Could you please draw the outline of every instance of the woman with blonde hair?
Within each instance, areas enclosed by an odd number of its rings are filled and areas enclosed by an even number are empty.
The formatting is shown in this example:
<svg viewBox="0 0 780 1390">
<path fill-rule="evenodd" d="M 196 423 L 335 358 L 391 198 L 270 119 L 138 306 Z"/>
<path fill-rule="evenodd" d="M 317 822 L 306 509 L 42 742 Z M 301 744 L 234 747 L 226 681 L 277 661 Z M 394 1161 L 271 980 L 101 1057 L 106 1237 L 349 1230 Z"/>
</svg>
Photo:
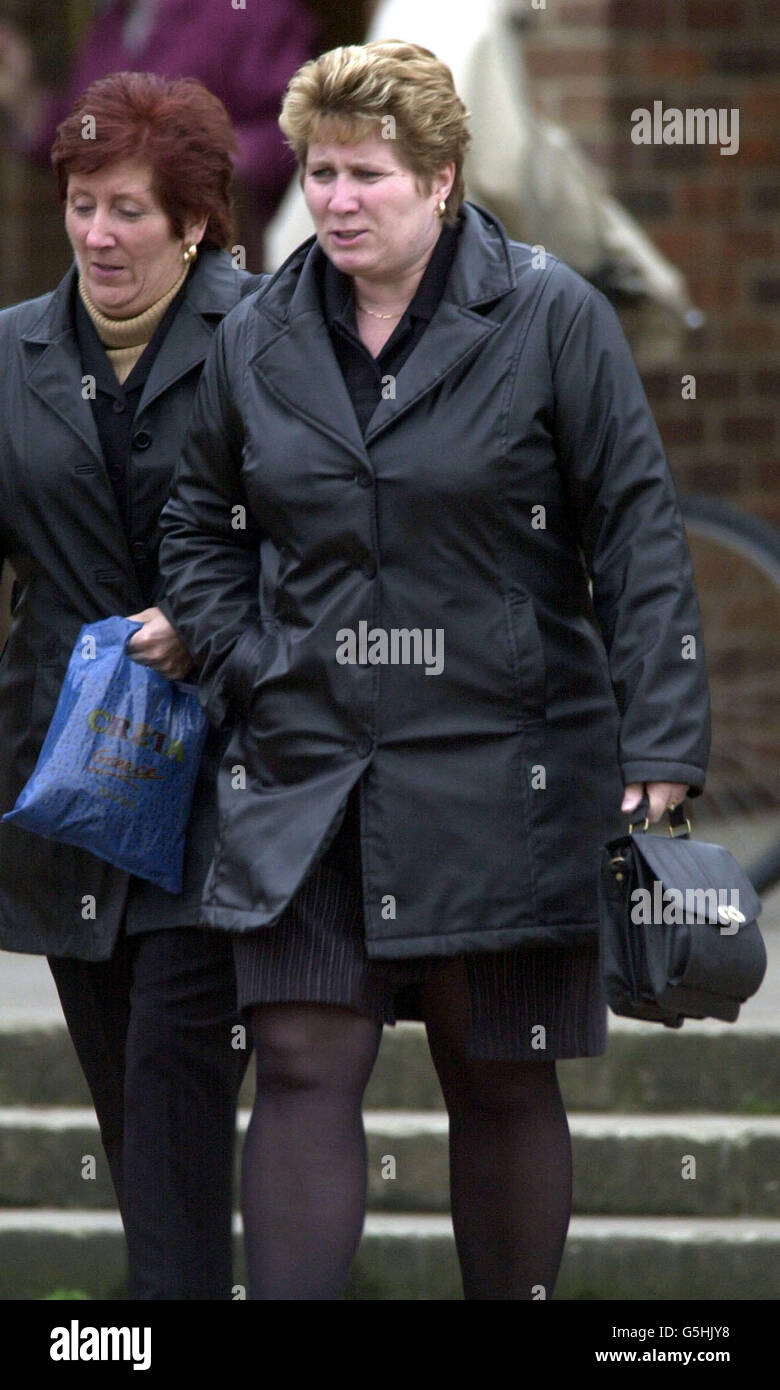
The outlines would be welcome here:
<svg viewBox="0 0 780 1390">
<path fill-rule="evenodd" d="M 163 526 L 162 564 L 172 619 L 196 659 L 204 704 L 216 724 L 236 721 L 219 780 L 220 826 L 201 913 L 204 923 L 233 933 L 239 997 L 257 1049 L 257 1095 L 244 1153 L 242 1201 L 253 1299 L 330 1299 L 341 1296 L 362 1229 L 367 1175 L 361 1104 L 384 1024 L 405 1016 L 423 1019 L 450 1117 L 452 1217 L 467 1299 L 526 1299 L 552 1296 L 571 1206 L 571 1149 L 555 1060 L 604 1052 L 607 1026 L 597 944 L 597 852 L 647 787 L 654 821 L 669 803 L 702 790 L 708 742 L 706 681 L 702 660 L 686 660 L 682 634 L 698 634 L 698 614 L 682 523 L 660 440 L 620 327 L 604 297 L 561 263 L 509 240 L 496 218 L 462 199 L 468 119 L 446 66 L 419 46 L 390 41 L 333 50 L 301 68 L 289 86 L 280 122 L 296 154 L 316 233 L 218 329 Z"/>
</svg>

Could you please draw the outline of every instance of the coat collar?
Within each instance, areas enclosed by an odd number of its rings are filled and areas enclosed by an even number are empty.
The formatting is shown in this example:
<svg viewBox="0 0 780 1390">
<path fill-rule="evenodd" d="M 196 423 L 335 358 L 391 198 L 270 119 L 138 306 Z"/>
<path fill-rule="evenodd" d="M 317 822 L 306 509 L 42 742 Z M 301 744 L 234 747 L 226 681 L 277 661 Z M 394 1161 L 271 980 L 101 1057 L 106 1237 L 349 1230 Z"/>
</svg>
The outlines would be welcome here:
<svg viewBox="0 0 780 1390">
<path fill-rule="evenodd" d="M 27 387 L 78 437 L 95 460 L 95 472 L 103 481 L 116 517 L 116 560 L 122 563 L 132 593 L 137 581 L 114 492 L 106 473 L 100 442 L 90 403 L 83 393 L 83 375 L 72 309 L 72 299 L 79 275 L 74 264 L 52 294 L 45 299 L 42 314 L 21 337 Z M 227 253 L 206 252 L 188 284 L 184 299 L 154 361 L 142 393 L 137 414 L 206 358 L 217 322 L 240 300 L 241 282 Z M 143 606 L 139 589 L 133 606 Z"/>
<path fill-rule="evenodd" d="M 101 458 L 100 444 L 89 404 L 82 396 L 82 376 L 71 306 L 78 276 L 77 267 L 73 265 L 47 301 L 40 317 L 22 337 L 27 357 L 27 384 L 80 438 L 97 458 Z M 240 286 L 229 255 L 208 250 L 203 256 L 187 288 L 184 299 L 155 360 L 139 403 L 139 413 L 176 381 L 205 360 L 214 332 L 213 316 L 220 320 L 240 299 Z"/>
<path fill-rule="evenodd" d="M 312 423 L 364 461 L 366 447 L 487 340 L 499 327 L 483 310 L 513 290 L 517 282 L 507 237 L 500 223 L 487 211 L 467 202 L 462 207 L 463 226 L 455 259 L 444 295 L 423 337 L 397 377 L 395 398 L 380 401 L 371 419 L 364 441 L 337 361 L 322 312 L 315 257 L 322 254 L 313 236 L 293 253 L 256 297 L 255 308 L 271 320 L 278 330 L 257 353 L 252 362 L 276 393 L 288 402 L 293 413 L 307 416 Z"/>
<path fill-rule="evenodd" d="M 228 253 L 209 251 L 202 256 L 180 307 L 156 357 L 139 402 L 139 415 L 150 403 L 191 370 L 202 365 L 209 351 L 216 325 L 240 300 L 240 282 Z"/>
</svg>

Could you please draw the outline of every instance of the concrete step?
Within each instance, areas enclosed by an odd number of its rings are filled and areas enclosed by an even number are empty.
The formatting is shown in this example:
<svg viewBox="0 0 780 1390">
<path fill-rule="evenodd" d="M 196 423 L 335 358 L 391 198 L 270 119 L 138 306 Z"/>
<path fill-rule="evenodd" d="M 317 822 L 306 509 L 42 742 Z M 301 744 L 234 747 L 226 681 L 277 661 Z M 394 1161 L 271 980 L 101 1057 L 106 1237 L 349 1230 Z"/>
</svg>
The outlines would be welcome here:
<svg viewBox="0 0 780 1390">
<path fill-rule="evenodd" d="M 573 1113 L 569 1117 L 574 1153 L 574 1211 L 581 1214 L 780 1217 L 780 1117 L 697 1116 L 693 1115 L 642 1116 Z M 93 1112 L 86 1108 L 37 1109 L 13 1107 L 0 1109 L 0 1207 L 49 1207 L 96 1210 L 114 1207 L 115 1199 Z M 445 1212 L 449 1210 L 448 1124 L 443 1111 L 365 1112 L 369 1160 L 369 1209 L 391 1212 Z M 249 1112 L 239 1113 L 239 1134 L 245 1131 Z"/>
<path fill-rule="evenodd" d="M 780 1117 L 699 1116 L 686 1114 L 643 1116 L 569 1113 L 574 1159 L 574 1212 L 579 1214 L 685 1216 L 737 1216 L 780 1217 Z M 440 1112 L 367 1112 L 366 1125 L 369 1156 L 369 1208 L 396 1212 L 449 1211 L 448 1117 Z"/>
<path fill-rule="evenodd" d="M 775 1300 L 780 1276 L 780 1220 L 733 1219 L 578 1217 L 572 1220 L 555 1298 L 597 1300 Z M 112 1212 L 0 1211 L 0 1299 L 37 1299 L 59 1289 L 84 1292 L 93 1298 L 112 1299 L 123 1297 L 124 1257 L 120 1219 Z M 450 1218 L 433 1214 L 372 1214 L 367 1218 L 362 1243 L 352 1270 L 347 1297 L 354 1300 L 455 1300 L 462 1296 Z M 236 1286 L 244 1284 L 239 1221 L 236 1217 Z"/>
<path fill-rule="evenodd" d="M 604 1057 L 561 1061 L 557 1067 L 569 1111 L 670 1112 L 780 1114 L 780 1028 L 748 1028 L 741 1025 L 687 1024 L 679 1031 L 614 1019 L 610 1025 L 609 1051 Z M 90 1099 L 70 1040 L 62 1023 L 51 1022 L 0 1027 L 0 1105 L 88 1105 Z M 385 1030 L 377 1063 L 366 1094 L 366 1106 L 371 1109 L 443 1109 L 443 1102 L 422 1025 L 407 1022 Z M 251 1105 L 253 1084 L 251 1063 L 242 1093 L 242 1104 Z"/>
<path fill-rule="evenodd" d="M 609 1047 L 604 1057 L 563 1060 L 556 1067 L 568 1111 L 673 1112 L 780 1114 L 780 1034 L 768 1028 L 749 1030 L 738 1025 L 686 1024 L 680 1031 L 610 1018 Z M 372 1109 L 434 1109 L 444 1107 L 422 1025 L 402 1024 L 385 1032 L 377 1063 L 366 1093 L 366 1105 Z"/>
</svg>

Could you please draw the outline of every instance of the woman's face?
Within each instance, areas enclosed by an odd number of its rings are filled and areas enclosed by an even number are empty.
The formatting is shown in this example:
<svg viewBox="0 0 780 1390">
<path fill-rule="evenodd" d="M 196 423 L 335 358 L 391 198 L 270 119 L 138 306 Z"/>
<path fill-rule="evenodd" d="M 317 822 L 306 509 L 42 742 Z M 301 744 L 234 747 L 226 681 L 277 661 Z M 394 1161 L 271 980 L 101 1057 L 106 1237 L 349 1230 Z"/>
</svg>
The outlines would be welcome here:
<svg viewBox="0 0 780 1390">
<path fill-rule="evenodd" d="M 91 299 L 99 310 L 111 317 L 128 318 L 143 312 L 171 288 L 184 270 L 183 252 L 187 245 L 201 240 L 207 220 L 186 230 L 184 239 L 173 237 L 168 217 L 155 198 L 151 166 L 126 160 L 89 174 L 74 173 L 68 178 L 65 225 L 81 273 Z"/>
<path fill-rule="evenodd" d="M 428 256 L 439 235 L 441 222 L 436 212 L 440 199 L 447 197 L 453 183 L 454 167 L 451 163 L 433 180 L 430 194 L 421 193 L 415 175 L 401 163 L 392 141 L 375 134 L 349 146 L 325 139 L 309 146 L 303 178 L 303 190 L 320 245 L 339 270 L 372 281 L 399 279 Z"/>
</svg>

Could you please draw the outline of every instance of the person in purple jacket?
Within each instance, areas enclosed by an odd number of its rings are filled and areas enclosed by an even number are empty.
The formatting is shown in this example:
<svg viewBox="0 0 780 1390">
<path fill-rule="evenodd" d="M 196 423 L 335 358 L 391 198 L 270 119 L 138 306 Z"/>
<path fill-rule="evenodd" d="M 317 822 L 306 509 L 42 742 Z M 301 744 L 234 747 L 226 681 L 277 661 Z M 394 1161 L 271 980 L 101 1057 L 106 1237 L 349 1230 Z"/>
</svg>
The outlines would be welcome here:
<svg viewBox="0 0 780 1390">
<path fill-rule="evenodd" d="M 38 81 L 32 47 L 19 31 L 7 23 L 0 24 L 0 107 L 10 119 L 17 148 L 35 162 L 46 165 L 55 130 L 81 92 L 97 78 L 121 70 L 147 71 L 171 78 L 190 76 L 198 78 L 225 104 L 234 124 L 238 141 L 236 173 L 250 216 L 241 219 L 248 240 L 259 240 L 295 168 L 276 121 L 287 81 L 306 59 L 317 52 L 318 22 L 300 0 L 192 0 L 96 0 L 93 21 L 74 63 L 65 92 L 53 93 Z M 259 247 L 251 245 L 250 258 L 255 260 Z"/>
</svg>

